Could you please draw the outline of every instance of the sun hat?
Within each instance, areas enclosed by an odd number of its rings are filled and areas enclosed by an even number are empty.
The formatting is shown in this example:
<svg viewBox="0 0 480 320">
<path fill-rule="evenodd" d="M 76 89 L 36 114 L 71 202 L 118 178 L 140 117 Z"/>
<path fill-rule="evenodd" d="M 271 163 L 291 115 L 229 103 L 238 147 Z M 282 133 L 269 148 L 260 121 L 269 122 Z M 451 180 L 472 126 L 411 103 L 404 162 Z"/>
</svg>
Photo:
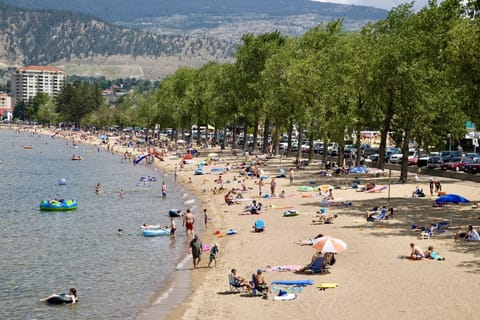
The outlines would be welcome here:
<svg viewBox="0 0 480 320">
<path fill-rule="evenodd" d="M 263 272 L 263 270 L 261 269 L 257 269 L 257 274 L 259 274 Z"/>
</svg>

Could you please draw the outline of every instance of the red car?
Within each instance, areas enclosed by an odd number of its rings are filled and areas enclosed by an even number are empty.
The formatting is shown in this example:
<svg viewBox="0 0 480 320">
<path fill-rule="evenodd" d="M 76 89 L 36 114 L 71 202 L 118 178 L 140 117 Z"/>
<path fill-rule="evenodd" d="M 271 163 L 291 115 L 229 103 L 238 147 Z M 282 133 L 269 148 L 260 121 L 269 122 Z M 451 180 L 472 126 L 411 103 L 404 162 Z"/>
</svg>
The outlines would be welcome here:
<svg viewBox="0 0 480 320">
<path fill-rule="evenodd" d="M 466 173 L 475 174 L 480 173 L 480 158 L 476 158 L 471 163 L 464 165 L 463 170 Z"/>
<path fill-rule="evenodd" d="M 441 169 L 444 170 L 458 171 L 463 170 L 464 166 L 473 162 L 473 159 L 469 157 L 453 157 L 447 162 L 441 165 Z"/>
</svg>

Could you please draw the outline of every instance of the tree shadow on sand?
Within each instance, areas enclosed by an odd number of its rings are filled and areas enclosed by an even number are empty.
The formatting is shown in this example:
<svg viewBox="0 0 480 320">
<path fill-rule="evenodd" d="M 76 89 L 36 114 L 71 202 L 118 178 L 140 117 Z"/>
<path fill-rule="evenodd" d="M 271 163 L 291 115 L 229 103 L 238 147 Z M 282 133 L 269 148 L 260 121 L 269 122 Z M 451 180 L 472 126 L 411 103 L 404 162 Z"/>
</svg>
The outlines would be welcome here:
<svg viewBox="0 0 480 320">
<path fill-rule="evenodd" d="M 446 230 L 438 233 L 434 233 L 432 240 L 440 239 L 450 241 L 454 251 L 468 254 L 472 254 L 476 257 L 480 257 L 480 243 L 477 241 L 472 242 L 466 241 L 455 241 L 453 238 L 456 233 L 461 232 L 465 232 L 468 225 L 473 224 L 479 221 L 480 213 L 480 209 L 473 209 L 471 204 L 451 204 L 438 208 L 432 207 L 432 198 L 391 198 L 389 203 L 387 199 L 382 199 L 359 201 L 355 201 L 352 206 L 345 209 L 344 213 L 352 216 L 356 224 L 343 226 L 342 228 L 351 229 L 359 229 L 372 231 L 368 236 L 379 238 L 389 238 L 393 236 L 405 236 L 416 237 L 421 231 L 419 227 L 423 226 L 428 227 L 431 223 L 448 222 L 448 226 Z M 372 222 L 366 222 L 366 211 L 375 206 L 379 207 L 384 206 L 394 208 L 394 215 L 392 219 Z M 480 272 L 480 260 L 461 261 L 457 266 L 467 269 L 466 272 Z M 342 215 L 342 211 L 338 214 Z"/>
</svg>

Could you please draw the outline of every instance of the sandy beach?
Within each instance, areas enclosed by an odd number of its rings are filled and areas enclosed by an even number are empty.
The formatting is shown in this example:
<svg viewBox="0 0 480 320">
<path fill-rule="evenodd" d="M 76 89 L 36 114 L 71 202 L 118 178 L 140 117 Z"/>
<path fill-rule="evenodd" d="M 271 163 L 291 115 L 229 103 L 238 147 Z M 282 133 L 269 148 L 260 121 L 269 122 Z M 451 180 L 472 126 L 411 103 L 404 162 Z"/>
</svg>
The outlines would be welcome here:
<svg viewBox="0 0 480 320">
<path fill-rule="evenodd" d="M 269 319 L 273 318 L 286 319 L 300 317 L 307 319 L 329 318 L 334 319 L 355 319 L 377 317 L 393 319 L 424 319 L 428 318 L 447 319 L 478 315 L 480 308 L 477 295 L 472 292 L 479 284 L 480 260 L 480 242 L 453 241 L 452 236 L 459 231 L 465 231 L 468 224 L 479 225 L 480 212 L 469 204 L 449 205 L 438 210 L 431 205 L 436 197 L 428 195 L 424 198 L 412 198 L 412 193 L 418 185 L 428 192 L 428 176 L 420 176 L 417 182 L 412 175 L 410 184 L 390 184 L 390 203 L 388 203 L 388 190 L 378 193 L 358 192 L 350 188 L 334 190 L 335 199 L 353 203 L 347 207 L 329 206 L 326 213 L 339 215 L 333 224 L 312 225 L 312 218 L 321 205 L 321 199 L 315 192 L 305 193 L 296 191 L 298 186 L 309 185 L 313 181 L 318 185 L 330 184 L 349 185 L 353 179 L 352 175 L 339 178 L 321 177 L 310 172 L 297 171 L 294 185 L 290 185 L 288 178 L 276 179 L 278 192 L 286 190 L 286 199 L 258 199 L 257 179 L 247 178 L 246 183 L 250 190 L 243 196 L 263 202 L 265 208 L 260 215 L 242 215 L 245 203 L 229 206 L 225 205 L 223 195 L 215 195 L 208 191 L 219 185 L 214 182 L 217 175 L 193 176 L 194 167 L 186 167 L 179 174 L 179 180 L 185 182 L 191 177 L 190 187 L 208 210 L 211 220 L 203 242 L 218 242 L 221 248 L 217 268 L 206 268 L 208 255 L 204 255 L 201 268 L 192 272 L 194 290 L 189 299 L 170 315 L 168 319 L 233 319 L 252 318 Z M 306 265 L 314 251 L 311 246 L 300 246 L 294 242 L 315 236 L 320 233 L 347 241 L 348 249 L 337 255 L 337 261 L 328 274 L 298 274 L 291 272 L 265 272 L 266 281 L 312 279 L 315 285 L 306 286 L 295 301 L 273 301 L 271 295 L 268 300 L 245 293 L 231 294 L 226 276 L 231 268 L 236 268 L 243 277 L 247 278 L 259 268 L 278 265 Z M 478 185 L 472 182 L 441 179 L 443 191 L 460 194 L 472 201 L 479 200 Z M 398 257 L 410 255 L 410 242 L 414 242 L 424 249 L 431 245 L 444 257 L 444 261 L 412 261 Z M 429 239 L 417 240 L 418 230 L 412 230 L 412 224 L 425 225 L 441 221 L 449 221 L 448 230 Z M 394 219 L 376 222 L 367 222 L 364 216 L 367 209 L 384 204 L 395 208 Z M 278 174 L 278 158 L 266 161 L 265 174 L 273 176 Z M 223 181 L 230 180 L 224 187 L 235 187 L 234 177 L 238 179 L 239 171 L 235 169 L 224 174 Z M 252 224 L 259 218 L 266 222 L 265 233 L 252 233 Z M 274 208 L 293 207 L 301 213 L 296 217 L 283 217 L 283 210 Z M 339 283 L 337 288 L 321 291 L 316 287 L 322 283 Z M 230 163 L 235 165 L 242 161 L 226 157 L 224 161 L 214 163 L 216 167 Z M 172 165 L 167 162 L 160 164 L 169 171 Z M 288 168 L 293 163 L 283 159 L 284 167 Z M 224 236 L 219 238 L 213 235 L 218 229 Z M 238 232 L 234 235 L 225 235 L 232 228 Z M 378 178 L 379 185 L 386 183 L 387 178 Z M 269 178 L 263 189 L 269 192 Z M 394 172 L 391 181 L 396 181 L 398 173 Z"/>
<path fill-rule="evenodd" d="M 349 187 L 355 176 L 324 177 L 317 174 L 319 165 L 314 163 L 305 170 L 295 170 L 295 179 L 291 186 L 288 178 L 277 178 L 276 193 L 286 190 L 284 199 L 258 198 L 258 179 L 241 175 L 242 169 L 237 168 L 246 157 L 232 157 L 230 150 L 220 154 L 220 149 L 202 150 L 203 157 L 194 158 L 196 164 L 203 160 L 208 152 L 217 152 L 220 159 L 205 167 L 205 175 L 194 175 L 195 164 L 186 165 L 177 171 L 177 182 L 191 190 L 202 203 L 202 207 L 196 210 L 196 230 L 202 232 L 202 243 L 218 243 L 220 248 L 216 268 L 207 268 L 208 253 L 203 254 L 199 269 L 191 270 L 193 290 L 187 300 L 169 314 L 168 319 L 273 319 L 303 318 L 308 319 L 356 319 L 377 317 L 383 319 L 452 319 L 478 316 L 480 308 L 476 291 L 480 284 L 480 242 L 453 241 L 456 232 L 466 231 L 467 225 L 472 224 L 478 229 L 480 222 L 480 209 L 472 208 L 472 204 L 450 204 L 441 208 L 433 208 L 432 203 L 438 197 L 429 195 L 428 176 L 419 175 L 417 181 L 411 173 L 407 184 L 395 184 L 399 172 L 392 171 L 390 183 L 388 177 L 369 178 L 359 175 L 362 184 L 375 179 L 378 186 L 387 185 L 383 192 L 373 193 L 359 192 Z M 313 237 L 320 233 L 344 240 L 349 249 L 336 255 L 337 261 L 327 274 L 300 274 L 292 272 L 263 272 L 268 283 L 277 280 L 312 280 L 313 284 L 302 288 L 294 301 L 274 301 L 272 294 L 266 299 L 243 292 L 231 292 L 228 283 L 228 272 L 235 267 L 242 277 L 249 279 L 258 268 L 265 269 L 269 266 L 306 265 L 315 251 L 311 246 L 295 243 L 301 240 Z M 210 172 L 210 167 L 223 168 L 229 163 L 233 168 L 223 173 L 223 185 L 226 189 L 239 188 L 244 178 L 248 191 L 241 194 L 249 200 L 230 206 L 225 205 L 224 192 L 213 194 L 212 189 L 222 185 L 215 182 L 219 175 Z M 472 202 L 480 201 L 478 183 L 440 178 L 443 191 L 462 195 Z M 414 261 L 399 258 L 409 255 L 411 241 L 425 249 L 431 245 L 444 257 L 443 261 L 426 260 Z M 264 193 L 270 193 L 271 177 L 277 176 L 280 168 L 290 169 L 293 165 L 293 159 L 272 158 L 261 167 L 269 178 L 265 180 Z M 348 206 L 326 205 L 317 191 L 300 192 L 297 187 L 329 185 L 340 187 L 333 190 L 335 203 L 352 203 Z M 372 222 L 366 222 L 365 211 L 373 207 L 383 205 L 394 208 L 393 219 Z M 418 239 L 419 230 L 412 229 L 412 225 L 424 226 L 441 221 L 449 221 L 448 229 L 427 239 Z M 156 161 L 154 165 L 172 175 L 180 159 L 169 153 L 163 161 Z M 326 207 L 327 214 L 338 215 L 333 224 L 311 224 L 319 207 Z M 260 215 L 244 215 L 244 209 L 254 199 L 264 205 Z M 264 219 L 266 227 L 263 233 L 254 233 L 252 227 L 256 219 Z M 428 194 L 423 198 L 412 198 L 412 193 L 418 185 Z M 337 283 L 338 287 L 321 291 L 316 287 L 322 283 Z M 209 216 L 208 230 L 203 225 L 202 208 L 206 208 Z M 289 208 L 297 210 L 299 215 L 285 218 L 282 213 Z M 114 151 L 121 153 L 134 150 L 115 145 Z M 155 312 L 150 312 L 149 318 L 156 319 Z M 237 233 L 233 235 L 226 235 L 233 228 Z M 98 140 L 86 141 L 98 145 Z M 180 227 L 178 233 L 186 232 Z"/>
</svg>

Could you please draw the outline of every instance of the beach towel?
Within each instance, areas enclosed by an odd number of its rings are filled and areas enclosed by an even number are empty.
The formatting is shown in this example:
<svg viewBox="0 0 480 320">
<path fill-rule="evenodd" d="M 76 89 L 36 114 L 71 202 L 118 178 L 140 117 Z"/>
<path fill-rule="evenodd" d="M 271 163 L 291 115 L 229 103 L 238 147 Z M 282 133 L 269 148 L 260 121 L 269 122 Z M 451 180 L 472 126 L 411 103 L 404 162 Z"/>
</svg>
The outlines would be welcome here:
<svg viewBox="0 0 480 320">
<path fill-rule="evenodd" d="M 275 209 L 291 209 L 295 207 L 291 206 L 280 206 L 270 205 L 270 208 Z"/>
<path fill-rule="evenodd" d="M 381 192 L 387 189 L 389 187 L 385 185 L 382 186 L 378 188 L 371 189 L 366 191 L 368 193 L 376 193 Z"/>
<path fill-rule="evenodd" d="M 271 289 L 272 293 L 278 294 L 280 291 L 284 291 L 288 293 L 299 293 L 304 291 L 305 286 L 273 286 Z"/>
<path fill-rule="evenodd" d="M 303 267 L 300 265 L 281 265 L 279 266 L 267 266 L 265 269 L 266 272 L 289 272 L 294 271 L 292 272 L 298 271 Z"/>
<path fill-rule="evenodd" d="M 280 285 L 300 285 L 304 286 L 309 285 L 313 285 L 313 280 L 306 279 L 308 280 L 278 280 L 272 281 L 272 284 L 275 285 L 275 284 Z"/>
<path fill-rule="evenodd" d="M 274 301 L 278 301 L 293 300 L 297 298 L 297 294 L 284 292 L 285 291 L 280 291 L 278 295 L 275 295 L 273 299 Z"/>
<path fill-rule="evenodd" d="M 301 186 L 297 188 L 297 191 L 304 192 L 318 191 L 316 187 L 308 186 Z"/>
</svg>

